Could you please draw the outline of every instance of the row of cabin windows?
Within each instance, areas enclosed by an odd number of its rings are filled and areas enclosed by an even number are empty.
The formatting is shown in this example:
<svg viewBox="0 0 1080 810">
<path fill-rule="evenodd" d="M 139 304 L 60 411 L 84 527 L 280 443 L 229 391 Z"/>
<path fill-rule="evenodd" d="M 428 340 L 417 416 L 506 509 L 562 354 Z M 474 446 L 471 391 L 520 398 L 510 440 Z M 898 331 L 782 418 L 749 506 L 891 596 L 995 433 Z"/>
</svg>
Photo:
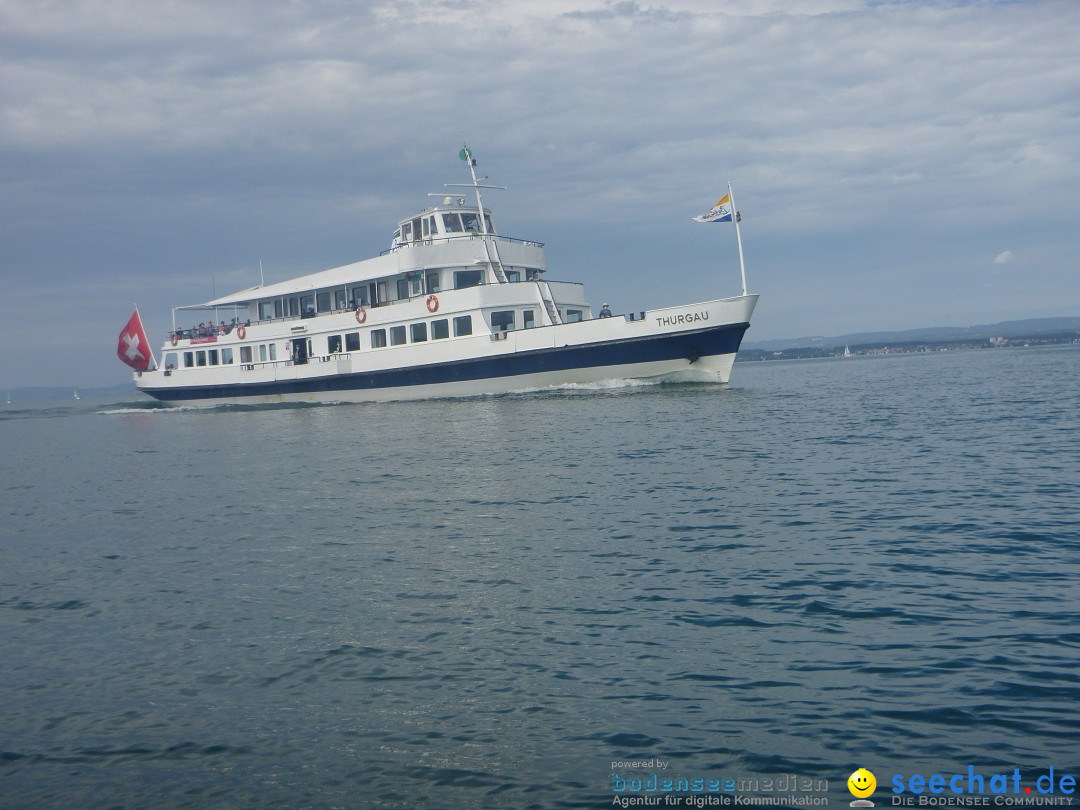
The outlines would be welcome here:
<svg viewBox="0 0 1080 810">
<path fill-rule="evenodd" d="M 517 314 L 515 310 L 493 311 L 490 318 L 492 332 L 509 331 L 517 330 L 516 320 Z M 522 320 L 521 329 L 530 329 L 536 326 L 534 310 L 524 310 L 520 312 Z M 582 320 L 583 311 L 578 309 L 567 309 L 564 313 L 564 322 L 569 323 L 577 322 Z"/>
<path fill-rule="evenodd" d="M 312 317 L 319 313 L 353 309 L 360 306 L 367 307 L 388 301 L 386 281 L 368 284 L 265 301 L 258 302 L 258 320 L 282 319 L 288 317 Z M 427 273 L 426 279 L 418 273 L 396 280 L 397 301 L 441 291 L 439 272 Z M 484 269 L 453 271 L 454 289 L 463 289 L 482 285 L 485 281 Z M 508 282 L 519 282 L 521 277 L 520 270 L 506 270 Z"/>
<path fill-rule="evenodd" d="M 430 321 L 370 330 L 370 348 L 376 348 L 445 339 L 450 337 L 450 319 L 440 319 Z M 189 351 L 183 353 L 184 368 L 229 365 L 234 363 L 234 349 L 229 348 Z M 259 362 L 275 362 L 277 358 L 277 343 L 239 346 L 241 364 L 251 364 L 257 350 Z M 332 335 L 327 338 L 327 354 L 359 351 L 361 347 L 360 332 L 350 332 L 343 335 Z M 517 329 L 517 312 L 513 310 L 493 311 L 490 317 L 492 332 L 511 331 Z M 472 336 L 472 319 L 470 315 L 453 317 L 453 333 L 455 337 Z M 530 329 L 536 327 L 534 310 L 521 310 L 522 329 Z M 568 322 L 581 321 L 582 310 L 567 309 L 564 318 Z M 171 353 L 166 356 L 166 368 L 176 368 L 176 355 Z"/>
<path fill-rule="evenodd" d="M 183 364 L 185 368 L 225 365 L 231 365 L 234 361 L 234 352 L 232 348 L 189 351 L 183 353 Z"/>
<path fill-rule="evenodd" d="M 183 367 L 188 368 L 234 364 L 234 348 L 229 348 L 200 350 L 183 352 Z M 260 362 L 272 362 L 277 360 L 277 344 L 272 342 L 267 344 L 247 345 L 239 347 L 240 364 L 252 364 L 256 351 Z M 168 353 L 166 357 L 166 368 L 176 368 L 177 353 Z"/>
<path fill-rule="evenodd" d="M 395 326 L 385 329 L 375 329 L 370 332 L 371 348 L 377 348 L 405 344 L 407 333 L 412 343 L 428 341 L 429 325 L 426 321 L 408 325 Z M 190 351 L 183 352 L 183 368 L 191 368 L 234 364 L 234 348 L 228 348 Z M 240 364 L 252 364 L 257 351 L 258 362 L 275 362 L 278 358 L 277 343 L 239 346 Z M 328 354 L 359 351 L 361 347 L 360 332 L 351 332 L 344 335 L 332 335 L 327 338 Z M 450 332 L 449 319 L 440 319 L 430 322 L 430 340 L 448 339 Z M 472 334 L 472 319 L 470 315 L 453 317 L 454 337 L 468 336 Z M 176 368 L 177 353 L 168 353 L 165 359 L 166 369 Z M 389 331 L 389 345 L 386 339 Z"/>
<path fill-rule="evenodd" d="M 418 322 L 410 324 L 370 330 L 370 346 L 374 349 L 420 342 L 450 338 L 450 319 L 440 319 L 429 322 Z M 469 314 L 453 318 L 453 333 L 456 338 L 472 335 L 472 318 Z M 356 351 L 360 349 L 360 337 L 358 332 L 344 334 L 344 351 Z M 328 352 L 332 354 L 342 352 L 342 335 L 333 335 L 328 337 Z"/>
</svg>

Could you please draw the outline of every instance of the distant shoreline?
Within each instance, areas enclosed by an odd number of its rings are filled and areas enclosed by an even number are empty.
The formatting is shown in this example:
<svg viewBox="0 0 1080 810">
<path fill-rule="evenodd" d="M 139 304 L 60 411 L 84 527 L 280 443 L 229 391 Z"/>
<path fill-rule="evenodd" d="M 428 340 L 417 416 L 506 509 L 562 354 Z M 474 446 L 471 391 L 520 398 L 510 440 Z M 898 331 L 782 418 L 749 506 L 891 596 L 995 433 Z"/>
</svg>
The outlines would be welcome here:
<svg viewBox="0 0 1080 810">
<path fill-rule="evenodd" d="M 1080 333 L 1073 332 L 1059 335 L 1035 335 L 1023 337 L 1007 337 L 999 336 L 980 339 L 929 340 L 888 342 L 876 341 L 855 344 L 843 343 L 827 346 L 802 346 L 774 350 L 762 349 L 740 349 L 736 358 L 737 362 L 845 357 L 845 348 L 850 352 L 849 356 L 921 353 L 1038 346 L 1080 344 Z"/>
</svg>

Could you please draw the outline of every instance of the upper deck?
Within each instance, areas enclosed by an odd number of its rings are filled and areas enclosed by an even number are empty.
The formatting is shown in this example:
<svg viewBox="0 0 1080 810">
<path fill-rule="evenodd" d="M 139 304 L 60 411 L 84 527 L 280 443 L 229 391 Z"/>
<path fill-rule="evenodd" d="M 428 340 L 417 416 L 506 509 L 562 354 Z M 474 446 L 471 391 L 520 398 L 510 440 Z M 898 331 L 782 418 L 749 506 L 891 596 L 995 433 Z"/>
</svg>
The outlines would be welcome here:
<svg viewBox="0 0 1080 810">
<path fill-rule="evenodd" d="M 484 209 L 483 225 L 475 208 L 465 207 L 463 200 L 447 197 L 443 204 L 429 208 L 399 222 L 393 236 L 391 247 L 376 257 L 266 285 L 260 285 L 217 298 L 202 304 L 181 307 L 177 309 L 196 309 L 253 305 L 260 301 L 297 295 L 345 289 L 362 282 L 393 282 L 395 276 L 447 269 L 471 271 L 487 265 L 491 270 L 487 282 L 505 281 L 508 274 L 523 279 L 539 278 L 547 269 L 543 242 L 498 236 L 494 229 L 490 210 Z"/>
</svg>

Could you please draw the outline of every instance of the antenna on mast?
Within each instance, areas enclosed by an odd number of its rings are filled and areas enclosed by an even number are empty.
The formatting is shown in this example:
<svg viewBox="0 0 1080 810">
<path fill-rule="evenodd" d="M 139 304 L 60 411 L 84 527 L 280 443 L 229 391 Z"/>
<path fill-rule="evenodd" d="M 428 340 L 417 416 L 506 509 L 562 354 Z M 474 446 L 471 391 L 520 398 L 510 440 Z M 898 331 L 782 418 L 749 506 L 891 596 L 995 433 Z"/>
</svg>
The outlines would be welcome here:
<svg viewBox="0 0 1080 810">
<path fill-rule="evenodd" d="M 479 182 L 488 178 L 476 176 L 476 161 L 467 145 L 463 141 L 463 147 L 459 153 L 459 158 L 467 162 L 472 178 L 472 184 L 444 184 L 448 187 L 472 187 L 475 192 L 480 223 L 481 233 L 485 235 L 489 233 L 487 226 L 480 189 L 485 188 L 490 189 L 505 190 L 505 187 L 489 185 L 483 185 Z"/>
<path fill-rule="evenodd" d="M 466 160 L 469 168 L 472 179 L 472 184 L 476 194 L 478 213 L 480 220 L 481 233 L 485 234 L 488 232 L 484 215 L 480 187 L 476 173 L 476 161 L 468 147 L 463 140 L 463 147 L 459 156 Z"/>
</svg>

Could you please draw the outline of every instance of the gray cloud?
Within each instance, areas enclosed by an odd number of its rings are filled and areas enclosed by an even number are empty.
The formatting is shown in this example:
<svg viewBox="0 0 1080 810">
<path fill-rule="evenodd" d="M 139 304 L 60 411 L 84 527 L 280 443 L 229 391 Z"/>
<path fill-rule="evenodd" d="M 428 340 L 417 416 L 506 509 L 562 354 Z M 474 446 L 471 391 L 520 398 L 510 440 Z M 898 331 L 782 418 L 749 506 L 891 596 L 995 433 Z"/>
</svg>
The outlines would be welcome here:
<svg viewBox="0 0 1080 810">
<path fill-rule="evenodd" d="M 865 2 L 779 3 L 577 2 L 263 4 L 251 2 L 141 4 L 85 1 L 56 5 L 15 1 L 0 8 L 0 266 L 5 296 L 0 306 L 1 386 L 124 379 L 110 350 L 135 298 L 156 336 L 168 327 L 169 307 L 207 299 L 210 285 L 250 285 L 262 259 L 272 279 L 362 258 L 384 248 L 396 220 L 426 203 L 425 193 L 462 179 L 456 153 L 465 135 L 491 179 L 511 189 L 492 198 L 502 232 L 547 241 L 553 277 L 584 280 L 594 298 L 635 295 L 619 305 L 636 309 L 737 290 L 737 262 L 730 232 L 689 222 L 732 180 L 742 210 L 750 286 L 764 294 L 752 332 L 758 338 L 1076 312 L 1080 297 L 1068 280 L 1076 247 L 1078 163 L 1074 112 L 1080 100 L 1080 62 L 1073 53 L 1080 8 L 1073 3 Z M 1008 276 L 988 287 L 976 257 L 1004 238 L 1036 268 L 1021 299 Z M 42 308 L 59 295 L 79 305 L 64 313 L 64 330 L 84 339 L 47 350 L 32 336 Z"/>
</svg>

